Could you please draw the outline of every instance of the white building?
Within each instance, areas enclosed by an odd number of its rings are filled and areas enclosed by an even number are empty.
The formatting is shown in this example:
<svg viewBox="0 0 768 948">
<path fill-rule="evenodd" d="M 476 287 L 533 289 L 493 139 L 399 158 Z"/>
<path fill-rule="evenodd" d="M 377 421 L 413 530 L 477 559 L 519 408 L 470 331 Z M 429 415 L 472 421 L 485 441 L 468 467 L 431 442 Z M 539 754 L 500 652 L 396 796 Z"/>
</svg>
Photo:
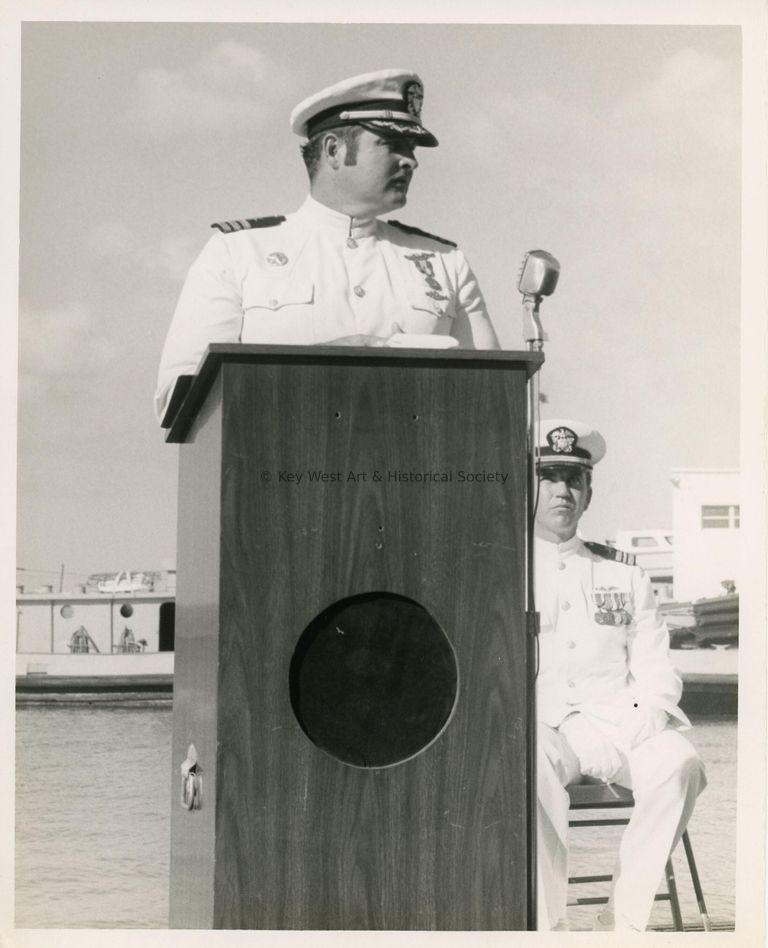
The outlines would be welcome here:
<svg viewBox="0 0 768 948">
<path fill-rule="evenodd" d="M 673 474 L 674 595 L 678 602 L 722 595 L 729 590 L 728 584 L 735 584 L 735 590 L 739 590 L 740 480 L 738 469 L 674 469 Z"/>
</svg>

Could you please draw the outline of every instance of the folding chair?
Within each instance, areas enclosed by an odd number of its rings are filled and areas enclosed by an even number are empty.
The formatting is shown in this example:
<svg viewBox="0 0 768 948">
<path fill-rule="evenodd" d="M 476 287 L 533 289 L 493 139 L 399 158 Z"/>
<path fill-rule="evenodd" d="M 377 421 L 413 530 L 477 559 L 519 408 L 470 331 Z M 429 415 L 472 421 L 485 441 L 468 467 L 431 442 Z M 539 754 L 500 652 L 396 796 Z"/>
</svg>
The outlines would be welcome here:
<svg viewBox="0 0 768 948">
<path fill-rule="evenodd" d="M 567 786 L 571 811 L 630 809 L 635 805 L 632 791 L 617 784 L 607 785 L 600 783 L 583 783 Z M 688 833 L 686 828 L 681 838 L 704 930 L 712 930 Z M 684 929 L 671 855 L 665 866 L 666 890 L 655 895 L 655 901 L 669 901 L 675 930 L 680 932 Z M 630 816 L 620 817 L 601 816 L 593 818 L 569 820 L 569 827 L 619 826 L 628 824 Z M 612 881 L 612 874 L 569 876 L 569 885 Z M 608 896 L 590 896 L 570 899 L 568 905 L 601 905 L 608 903 Z"/>
</svg>

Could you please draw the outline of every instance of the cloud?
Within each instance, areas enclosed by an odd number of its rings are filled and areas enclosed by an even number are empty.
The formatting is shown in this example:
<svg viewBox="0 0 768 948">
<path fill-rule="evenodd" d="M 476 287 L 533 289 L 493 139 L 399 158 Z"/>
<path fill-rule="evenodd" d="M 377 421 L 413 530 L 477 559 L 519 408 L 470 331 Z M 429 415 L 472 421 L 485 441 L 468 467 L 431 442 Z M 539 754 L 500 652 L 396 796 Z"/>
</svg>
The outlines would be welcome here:
<svg viewBox="0 0 768 948">
<path fill-rule="evenodd" d="M 664 62 L 658 74 L 642 92 L 641 101 L 646 102 L 653 110 L 664 113 L 684 109 L 693 102 L 700 101 L 714 89 L 719 88 L 728 76 L 729 66 L 723 61 L 713 56 L 704 54 L 692 48 L 683 48 L 672 55 Z"/>
<path fill-rule="evenodd" d="M 98 223 L 94 225 L 89 234 L 89 244 L 94 255 L 98 258 L 111 258 L 124 256 L 133 250 L 135 242 L 127 225 L 121 220 L 112 220 Z"/>
<path fill-rule="evenodd" d="M 95 318 L 84 306 L 74 304 L 61 308 L 38 311 L 22 308 L 19 321 L 19 395 L 21 403 L 46 402 L 52 405 L 91 389 L 93 382 L 117 356 L 117 347 L 105 334 L 104 322 Z"/>
<path fill-rule="evenodd" d="M 161 272 L 177 283 L 183 280 L 195 255 L 199 250 L 199 238 L 186 235 L 166 235 L 157 244 L 147 245 L 145 235 L 139 240 L 122 220 L 104 221 L 95 227 L 90 236 L 90 249 L 97 259 L 116 261 L 122 264 L 131 263 L 147 270 Z"/>
<path fill-rule="evenodd" d="M 286 81 L 285 71 L 259 50 L 233 40 L 218 43 L 201 61 L 182 69 L 155 68 L 142 70 L 138 74 L 126 117 L 130 124 L 160 137 L 182 136 L 207 131 L 231 134 L 241 127 L 250 131 L 268 119 L 270 108 L 269 88 Z"/>
<path fill-rule="evenodd" d="M 616 118 L 620 120 L 635 120 L 664 127 L 664 123 L 673 123 L 670 127 L 677 130 L 681 128 L 689 130 L 702 142 L 720 152 L 732 151 L 739 147 L 741 139 L 741 119 L 739 106 L 739 66 L 687 46 L 677 51 L 666 59 L 644 88 L 639 89 L 636 95 L 616 107 Z"/>
<path fill-rule="evenodd" d="M 546 175 L 549 161 L 562 168 L 558 155 L 566 153 L 571 157 L 571 183 L 583 173 L 587 179 L 621 178 L 623 168 L 635 167 L 635 174 L 643 174 L 642 164 L 655 176 L 660 167 L 679 168 L 682 178 L 692 174 L 712 157 L 736 152 L 741 142 L 738 64 L 691 47 L 677 49 L 648 70 L 647 81 L 626 94 L 574 100 L 570 97 L 557 98 L 540 89 L 498 95 L 490 108 L 478 111 L 470 118 L 470 139 L 476 142 L 507 140 L 513 145 L 507 154 L 490 147 L 483 152 L 483 159 L 494 164 L 500 157 L 514 167 L 523 168 L 535 188 Z"/>
<path fill-rule="evenodd" d="M 468 146 L 467 153 L 475 163 L 479 155 L 483 161 L 496 165 L 500 162 L 508 166 L 516 186 L 524 186 L 528 192 L 541 190 L 544 200 L 552 187 L 561 185 L 569 187 L 583 176 L 602 178 L 615 164 L 615 159 L 606 153 L 606 147 L 612 150 L 623 147 L 602 115 L 597 114 L 588 106 L 564 102 L 539 90 L 531 90 L 514 95 L 502 95 L 495 100 L 492 108 L 476 112 L 469 120 Z M 567 180 L 552 180 L 555 174 L 562 176 L 562 154 L 570 155 Z M 472 142 L 505 142 L 505 148 L 476 149 Z"/>
<path fill-rule="evenodd" d="M 229 87 L 240 87 L 243 82 L 249 82 L 257 86 L 263 86 L 275 76 L 276 65 L 261 51 L 236 41 L 229 40 L 219 43 L 198 66 L 198 74 L 221 89 Z"/>
<path fill-rule="evenodd" d="M 603 209 L 618 196 L 635 209 L 698 207 L 703 192 L 710 192 L 710 205 L 719 200 L 712 185 L 736 162 L 741 141 L 738 68 L 727 61 L 686 46 L 658 62 L 643 85 L 609 103 L 604 96 L 596 100 L 553 97 L 540 89 L 499 96 L 490 108 L 471 117 L 469 142 L 506 141 L 509 148 L 473 149 L 485 163 L 495 167 L 501 161 L 508 163 L 515 184 L 550 205 L 558 201 L 580 213 L 587 206 Z M 655 215 L 636 213 L 637 225 L 654 224 Z M 570 156 L 567 165 L 562 160 L 563 154 Z"/>
<path fill-rule="evenodd" d="M 172 235 L 163 238 L 155 252 L 145 247 L 136 254 L 136 260 L 149 270 L 159 270 L 178 282 L 184 279 L 195 256 L 199 251 L 200 238 L 196 236 Z"/>
</svg>

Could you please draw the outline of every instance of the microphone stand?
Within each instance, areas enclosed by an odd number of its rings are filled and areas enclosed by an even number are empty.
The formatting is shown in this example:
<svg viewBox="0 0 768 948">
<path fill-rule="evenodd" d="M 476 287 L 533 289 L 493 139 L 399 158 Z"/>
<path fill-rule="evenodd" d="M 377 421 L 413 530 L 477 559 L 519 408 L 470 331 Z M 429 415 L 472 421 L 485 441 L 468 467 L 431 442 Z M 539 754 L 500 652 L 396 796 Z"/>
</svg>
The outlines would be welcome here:
<svg viewBox="0 0 768 948">
<path fill-rule="evenodd" d="M 531 555 L 528 582 L 528 607 L 532 607 L 535 600 L 532 573 L 532 537 L 533 519 L 535 515 L 535 490 L 537 482 L 536 462 L 538 439 L 539 373 L 533 372 L 528 382 L 528 440 L 527 444 L 529 501 L 529 551 Z M 543 352 L 544 335 L 539 315 L 539 308 L 542 297 L 525 294 L 523 298 L 523 329 L 527 352 Z"/>
<path fill-rule="evenodd" d="M 538 670 L 539 618 L 535 602 L 534 549 L 534 529 L 537 492 L 537 465 L 539 386 L 539 373 L 535 371 L 530 374 L 527 389 L 527 462 L 526 589 L 527 677 L 530 684 L 527 712 L 526 741 L 527 770 L 529 777 L 529 794 L 527 812 L 528 838 L 527 842 L 528 872 L 528 930 L 537 931 L 537 790 L 536 701 L 535 684 Z M 543 352 L 544 335 L 539 316 L 540 295 L 523 294 L 523 334 L 528 352 Z"/>
<path fill-rule="evenodd" d="M 535 593 L 533 577 L 533 529 L 535 514 L 537 475 L 538 418 L 539 404 L 539 372 L 533 372 L 528 382 L 528 395 L 527 418 L 528 422 L 527 443 L 528 475 L 528 565 L 527 601 L 529 610 L 533 610 L 535 602 Z M 543 352 L 544 335 L 539 315 L 539 308 L 542 297 L 525 294 L 523 298 L 523 328 L 527 351 L 532 352 Z"/>
</svg>

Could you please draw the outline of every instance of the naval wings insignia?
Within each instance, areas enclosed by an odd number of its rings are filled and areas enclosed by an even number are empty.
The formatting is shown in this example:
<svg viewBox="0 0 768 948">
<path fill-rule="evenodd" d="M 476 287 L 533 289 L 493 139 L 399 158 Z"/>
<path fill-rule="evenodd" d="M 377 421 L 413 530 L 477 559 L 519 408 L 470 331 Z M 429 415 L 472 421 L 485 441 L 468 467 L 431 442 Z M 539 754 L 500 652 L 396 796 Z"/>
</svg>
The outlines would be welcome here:
<svg viewBox="0 0 768 948">
<path fill-rule="evenodd" d="M 427 284 L 430 288 L 426 295 L 433 299 L 441 301 L 446 301 L 450 298 L 444 294 L 442 286 L 435 276 L 431 260 L 436 255 L 432 252 L 421 252 L 423 253 L 406 254 L 405 258 L 414 263 L 417 269 L 425 278 Z"/>
</svg>

